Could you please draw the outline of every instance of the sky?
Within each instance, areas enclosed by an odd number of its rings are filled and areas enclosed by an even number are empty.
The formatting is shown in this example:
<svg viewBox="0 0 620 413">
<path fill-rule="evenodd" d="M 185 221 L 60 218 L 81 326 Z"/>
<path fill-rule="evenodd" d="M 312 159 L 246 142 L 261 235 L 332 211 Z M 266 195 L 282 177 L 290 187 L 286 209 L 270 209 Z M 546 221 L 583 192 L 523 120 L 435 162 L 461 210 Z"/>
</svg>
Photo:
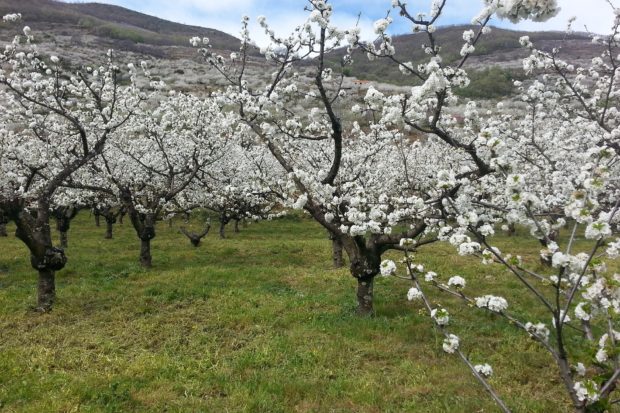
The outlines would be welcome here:
<svg viewBox="0 0 620 413">
<path fill-rule="evenodd" d="M 277 34 L 286 35 L 307 18 L 304 7 L 308 4 L 307 0 L 123 0 L 88 0 L 117 5 L 172 21 L 217 29 L 238 37 L 241 16 L 246 15 L 251 18 L 250 30 L 252 39 L 259 45 L 266 45 L 267 38 L 256 22 L 256 17 L 264 15 Z M 574 30 L 583 31 L 586 26 L 592 33 L 608 33 L 612 24 L 613 12 L 606 0 L 557 0 L 562 10 L 557 16 L 545 23 L 525 22 L 515 25 L 507 21 L 497 20 L 493 21 L 493 25 L 507 28 L 523 30 L 564 30 L 570 17 L 578 17 L 573 26 Z M 370 39 L 374 37 L 372 27 L 375 20 L 385 17 L 391 6 L 391 0 L 330 0 L 334 8 L 333 21 L 340 29 L 354 27 L 360 14 L 359 24 L 364 38 Z M 481 8 L 482 0 L 449 0 L 439 25 L 446 25 L 468 23 Z M 410 32 L 410 25 L 395 14 L 391 34 L 401 34 Z M 431 0 L 409 0 L 410 11 L 427 12 L 430 7 Z M 611 0 L 616 7 L 620 7 L 620 0 Z"/>
</svg>

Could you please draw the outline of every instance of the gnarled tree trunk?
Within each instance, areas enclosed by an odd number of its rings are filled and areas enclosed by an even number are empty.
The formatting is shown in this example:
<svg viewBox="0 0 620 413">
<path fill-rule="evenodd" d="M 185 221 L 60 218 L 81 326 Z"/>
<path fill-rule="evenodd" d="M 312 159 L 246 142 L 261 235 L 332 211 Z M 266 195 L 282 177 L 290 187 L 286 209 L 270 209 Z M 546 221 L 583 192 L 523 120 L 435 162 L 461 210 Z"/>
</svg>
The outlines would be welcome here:
<svg viewBox="0 0 620 413">
<path fill-rule="evenodd" d="M 6 223 L 4 223 L 0 222 L 0 237 L 7 237 L 8 235 L 6 225 Z"/>
<path fill-rule="evenodd" d="M 48 269 L 41 269 L 38 273 L 37 303 L 37 308 L 43 311 L 50 311 L 54 303 L 56 294 L 55 287 L 55 272 Z"/>
<path fill-rule="evenodd" d="M 65 249 L 68 248 L 68 236 L 67 231 L 61 231 L 59 232 L 60 238 L 60 244 L 61 248 Z"/>
<path fill-rule="evenodd" d="M 0 237 L 7 237 L 8 235 L 6 225 L 7 225 L 9 220 L 7 215 L 0 209 Z"/>
<path fill-rule="evenodd" d="M 144 267 L 149 269 L 152 265 L 152 258 L 150 248 L 151 243 L 150 242 L 155 236 L 155 215 L 152 213 L 140 213 L 133 208 L 130 207 L 129 215 L 133 226 L 140 241 L 140 264 Z"/>
<path fill-rule="evenodd" d="M 93 213 L 95 220 L 96 227 L 100 227 L 100 211 L 96 208 L 94 208 L 93 211 Z"/>
<path fill-rule="evenodd" d="M 219 235 L 221 239 L 224 239 L 225 237 L 225 226 L 228 224 L 230 220 L 225 214 L 221 214 L 220 217 Z"/>
<path fill-rule="evenodd" d="M 113 223 L 106 219 L 106 228 L 105 239 L 112 239 L 113 237 Z"/>
<path fill-rule="evenodd" d="M 509 223 L 508 226 L 508 233 L 507 231 L 508 236 L 515 236 L 516 234 L 516 225 L 513 223 Z"/>
<path fill-rule="evenodd" d="M 380 273 L 381 250 L 376 246 L 372 237 L 368 240 L 360 236 L 353 237 L 348 235 L 336 235 L 336 240 L 341 242 L 350 260 L 350 273 L 357 281 L 357 307 L 356 311 L 358 315 L 366 316 L 370 316 L 374 314 L 373 298 L 374 298 L 374 277 Z"/>
<path fill-rule="evenodd" d="M 78 212 L 78 208 L 71 206 L 64 207 L 57 207 L 53 210 L 53 214 L 56 220 L 57 225 L 57 229 L 60 235 L 60 244 L 61 248 L 68 248 L 68 232 L 70 228 L 71 221 L 74 219 Z"/>
<path fill-rule="evenodd" d="M 210 229 L 210 224 L 207 224 L 202 232 L 198 233 L 190 231 L 189 231 L 183 227 L 181 227 L 179 231 L 183 234 L 189 239 L 191 244 L 195 247 L 197 247 L 200 245 L 202 238 L 204 238 L 208 233 Z"/>
<path fill-rule="evenodd" d="M 106 223 L 106 228 L 105 239 L 113 239 L 113 225 L 116 223 L 118 215 L 120 214 L 120 211 L 115 211 L 115 209 L 109 206 L 107 206 L 101 209 L 101 214 L 104 218 Z"/>
<path fill-rule="evenodd" d="M 357 294 L 357 299 L 358 303 L 357 312 L 360 315 L 370 315 L 374 314 L 373 300 L 374 296 L 374 277 L 370 277 L 366 278 L 358 278 Z"/>
<path fill-rule="evenodd" d="M 30 251 L 31 255 L 31 265 L 38 273 L 38 287 L 37 310 L 46 312 L 51 310 L 55 300 L 55 272 L 61 270 L 66 264 L 67 260 L 63 249 L 53 247 L 50 227 L 49 222 L 49 207 L 46 202 L 40 202 L 36 212 L 36 217 L 29 212 L 22 210 L 16 210 L 12 217 L 16 225 L 16 236 L 26 244 Z"/>
<path fill-rule="evenodd" d="M 141 238 L 140 259 L 140 263 L 143 267 L 148 268 L 152 267 L 152 259 L 150 247 L 150 239 L 148 238 Z"/>
<path fill-rule="evenodd" d="M 333 268 L 341 268 L 344 266 L 343 251 L 343 246 L 342 242 L 338 237 L 333 235 L 330 232 L 329 236 L 332 246 L 332 252 Z"/>
</svg>

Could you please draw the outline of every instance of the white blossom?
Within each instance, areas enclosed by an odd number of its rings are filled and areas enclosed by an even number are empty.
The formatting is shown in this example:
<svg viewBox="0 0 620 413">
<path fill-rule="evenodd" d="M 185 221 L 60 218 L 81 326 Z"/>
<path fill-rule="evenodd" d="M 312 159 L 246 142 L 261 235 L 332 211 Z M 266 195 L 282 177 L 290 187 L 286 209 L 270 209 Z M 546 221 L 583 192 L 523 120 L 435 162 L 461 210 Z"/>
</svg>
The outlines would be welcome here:
<svg viewBox="0 0 620 413">
<path fill-rule="evenodd" d="M 448 334 L 450 335 L 446 338 L 445 338 L 442 345 L 443 349 L 446 353 L 453 354 L 458 350 L 459 346 L 459 337 L 453 334 Z"/>
</svg>

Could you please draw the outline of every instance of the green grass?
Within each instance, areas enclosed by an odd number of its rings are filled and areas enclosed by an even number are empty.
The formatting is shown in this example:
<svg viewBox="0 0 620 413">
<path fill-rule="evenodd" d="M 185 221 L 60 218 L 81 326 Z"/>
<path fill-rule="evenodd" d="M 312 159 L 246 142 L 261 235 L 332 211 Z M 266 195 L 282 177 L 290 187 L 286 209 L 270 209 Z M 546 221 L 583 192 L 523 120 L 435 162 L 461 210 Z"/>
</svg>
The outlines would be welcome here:
<svg viewBox="0 0 620 413">
<path fill-rule="evenodd" d="M 213 231 L 197 249 L 167 224 L 160 224 L 153 245 L 154 269 L 145 271 L 137 265 L 139 243 L 128 223 L 115 226 L 115 240 L 103 240 L 105 228 L 95 228 L 88 214 L 82 213 L 75 221 L 69 234 L 68 266 L 57 277 L 57 302 L 51 314 L 37 314 L 28 309 L 35 301 L 35 276 L 28 263 L 26 248 L 14 236 L 0 240 L 0 412 L 448 412 L 492 412 L 498 410 L 463 364 L 440 349 L 442 340 L 418 305 L 406 301 L 407 284 L 395 279 L 378 279 L 376 289 L 376 317 L 369 319 L 355 317 L 355 283 L 346 270 L 330 269 L 330 249 L 325 232 L 310 220 L 294 217 L 251 225 L 221 241 Z M 457 305 L 446 296 L 433 294 L 433 300 L 450 307 L 454 322 L 452 330 L 461 337 L 462 347 L 475 362 L 489 362 L 496 372 L 491 382 L 515 412 L 556 412 L 566 410 L 565 397 L 550 358 L 529 338 L 497 318 Z M 505 295 L 514 307 L 531 308 L 529 299 L 510 276 L 496 267 L 480 267 L 475 260 L 455 256 L 447 245 L 432 245 L 418 259 L 437 272 L 463 274 L 472 285 L 477 278 L 485 292 Z M 517 242 L 519 250 L 527 251 L 527 242 L 514 238 L 503 242 Z"/>
</svg>

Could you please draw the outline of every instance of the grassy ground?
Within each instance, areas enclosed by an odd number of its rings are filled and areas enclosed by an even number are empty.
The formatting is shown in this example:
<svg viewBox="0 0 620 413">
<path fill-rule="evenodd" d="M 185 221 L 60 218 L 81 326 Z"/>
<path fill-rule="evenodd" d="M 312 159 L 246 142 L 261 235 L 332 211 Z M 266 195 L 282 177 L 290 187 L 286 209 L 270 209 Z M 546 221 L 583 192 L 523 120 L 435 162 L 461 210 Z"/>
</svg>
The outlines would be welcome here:
<svg viewBox="0 0 620 413">
<path fill-rule="evenodd" d="M 376 288 L 376 318 L 362 320 L 353 315 L 355 283 L 345 270 L 330 269 L 329 245 L 324 232 L 309 220 L 297 218 L 254 224 L 222 241 L 210 233 L 198 250 L 167 224 L 161 224 L 153 244 L 154 269 L 146 271 L 137 265 L 139 243 L 128 224 L 115 226 L 115 240 L 103 240 L 104 228 L 95 228 L 88 214 L 80 214 L 69 233 L 69 264 L 57 277 L 58 300 L 53 312 L 41 315 L 28 310 L 35 301 L 35 274 L 29 266 L 25 247 L 14 237 L 0 239 L 0 412 L 472 412 L 493 412 L 497 409 L 461 362 L 441 350 L 441 340 L 419 306 L 406 301 L 407 284 L 395 279 L 379 279 Z M 475 362 L 490 362 L 496 373 L 491 381 L 515 412 L 560 412 L 567 408 L 552 401 L 565 399 L 550 358 L 528 337 L 490 315 L 452 304 L 452 299 L 435 294 L 433 299 L 451 308 L 454 321 L 453 331 L 461 337 L 462 346 Z M 478 278 L 487 293 L 504 294 L 515 307 L 529 308 L 528 298 L 508 274 L 498 268 L 480 267 L 474 259 L 454 257 L 449 246 L 433 245 L 418 257 L 428 268 L 448 274 L 462 273 L 472 285 Z M 525 250 L 527 244 L 520 240 L 517 248 Z"/>
</svg>

